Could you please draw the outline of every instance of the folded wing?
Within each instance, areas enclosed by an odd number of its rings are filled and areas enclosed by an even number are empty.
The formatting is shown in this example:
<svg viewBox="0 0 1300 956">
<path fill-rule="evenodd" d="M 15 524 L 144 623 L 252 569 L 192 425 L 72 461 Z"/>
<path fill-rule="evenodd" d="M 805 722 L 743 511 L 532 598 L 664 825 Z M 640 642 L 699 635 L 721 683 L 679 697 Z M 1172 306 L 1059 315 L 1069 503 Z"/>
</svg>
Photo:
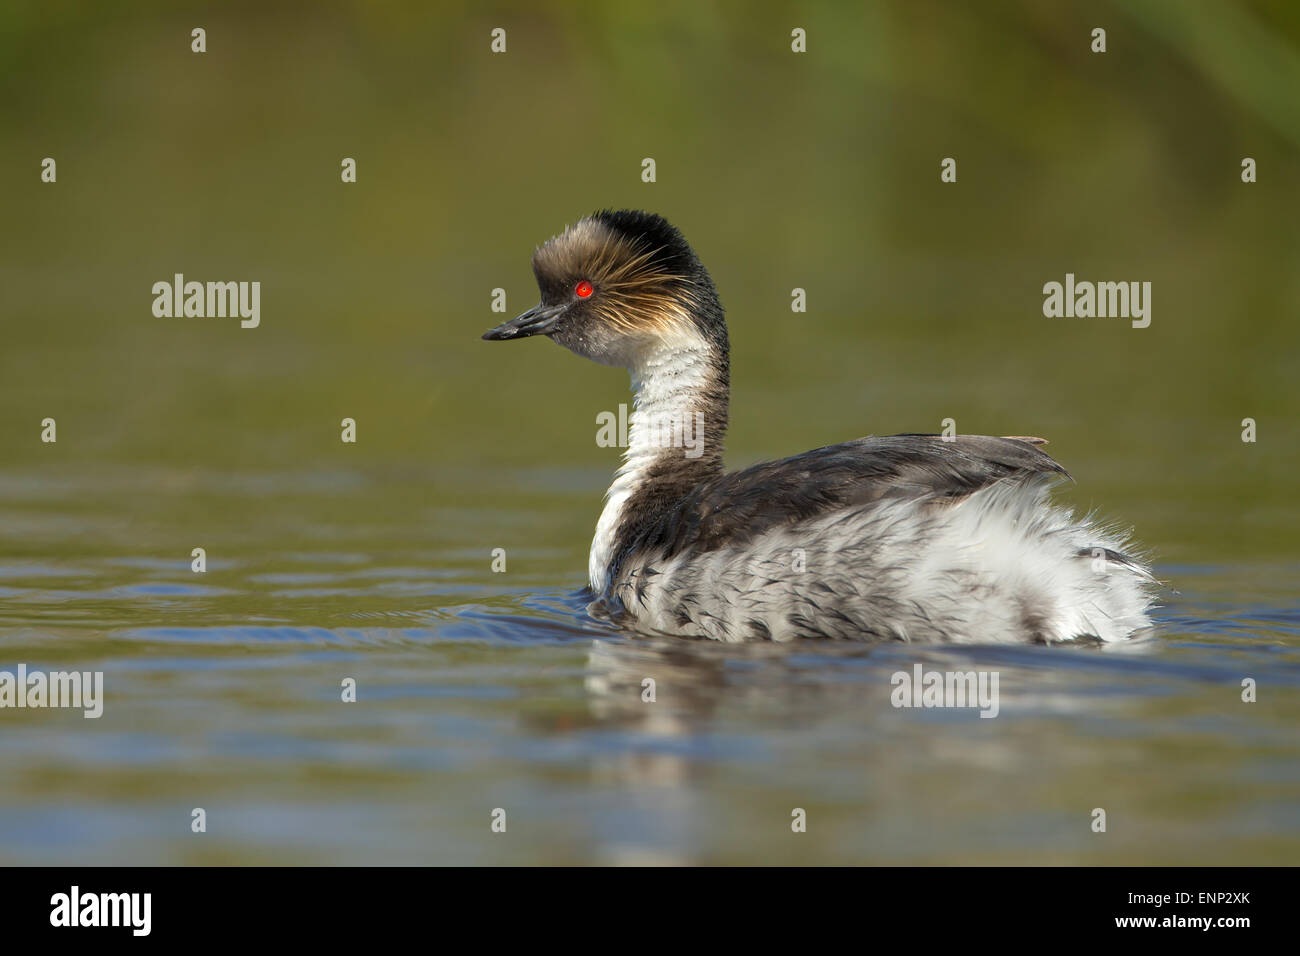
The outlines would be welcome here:
<svg viewBox="0 0 1300 956">
<path fill-rule="evenodd" d="M 666 514 L 642 527 L 639 545 L 662 550 L 666 558 L 683 551 L 706 552 L 725 546 L 737 546 L 777 526 L 792 524 L 836 510 L 864 506 L 894 498 L 953 503 L 997 481 L 1069 476 L 1062 467 L 1038 448 L 1042 439 L 908 434 L 865 438 L 816 449 L 787 459 L 763 463 L 723 476 L 690 493 Z"/>
</svg>

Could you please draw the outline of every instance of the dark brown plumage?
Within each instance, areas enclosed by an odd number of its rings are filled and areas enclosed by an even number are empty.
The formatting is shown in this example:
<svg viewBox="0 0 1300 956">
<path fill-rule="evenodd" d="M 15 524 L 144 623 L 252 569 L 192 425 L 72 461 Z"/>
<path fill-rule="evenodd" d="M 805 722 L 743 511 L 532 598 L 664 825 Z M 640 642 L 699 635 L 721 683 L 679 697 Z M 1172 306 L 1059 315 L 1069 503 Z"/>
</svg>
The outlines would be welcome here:
<svg viewBox="0 0 1300 956">
<path fill-rule="evenodd" d="M 1024 439 L 965 435 L 946 439 L 939 435 L 904 434 L 881 437 L 869 437 L 817 449 L 699 482 L 699 469 L 689 459 L 675 458 L 676 468 L 645 484 L 628 505 L 628 519 L 619 533 L 627 542 L 626 551 L 661 550 L 666 559 L 690 552 L 704 553 L 725 546 L 742 546 L 775 527 L 791 525 L 837 509 L 860 507 L 889 498 L 912 498 L 949 504 L 995 482 L 1041 476 L 1070 477 L 1057 462 Z"/>
</svg>

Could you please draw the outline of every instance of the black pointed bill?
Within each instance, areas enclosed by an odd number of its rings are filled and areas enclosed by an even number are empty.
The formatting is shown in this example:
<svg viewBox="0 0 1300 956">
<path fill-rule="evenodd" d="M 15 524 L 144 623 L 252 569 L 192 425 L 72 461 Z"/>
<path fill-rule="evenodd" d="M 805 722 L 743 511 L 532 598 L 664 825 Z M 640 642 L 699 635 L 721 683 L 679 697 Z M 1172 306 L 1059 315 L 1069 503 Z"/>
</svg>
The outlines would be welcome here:
<svg viewBox="0 0 1300 956">
<path fill-rule="evenodd" d="M 521 315 L 500 325 L 483 334 L 483 340 L 504 340 L 544 334 L 553 330 L 557 323 L 560 315 L 565 309 L 564 305 L 545 307 L 540 304 Z"/>
</svg>

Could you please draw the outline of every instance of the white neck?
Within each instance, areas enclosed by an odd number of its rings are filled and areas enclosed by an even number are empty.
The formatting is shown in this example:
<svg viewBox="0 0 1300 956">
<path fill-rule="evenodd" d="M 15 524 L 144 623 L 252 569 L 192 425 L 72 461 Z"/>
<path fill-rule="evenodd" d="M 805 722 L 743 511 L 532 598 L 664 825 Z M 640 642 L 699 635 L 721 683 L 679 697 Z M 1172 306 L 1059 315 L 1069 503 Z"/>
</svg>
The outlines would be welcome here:
<svg viewBox="0 0 1300 956">
<path fill-rule="evenodd" d="M 589 583 L 596 594 L 602 594 L 611 582 L 607 580 L 618 543 L 615 536 L 623 522 L 627 500 L 643 482 L 655 462 L 665 455 L 698 457 L 703 448 L 706 423 L 701 421 L 700 397 L 715 371 L 710 351 L 704 340 L 693 337 L 682 342 L 656 344 L 640 356 L 637 365 L 630 370 L 634 400 L 624 461 L 607 492 L 605 505 L 596 527 L 589 558 Z M 717 423 L 708 423 L 711 432 Z"/>
</svg>

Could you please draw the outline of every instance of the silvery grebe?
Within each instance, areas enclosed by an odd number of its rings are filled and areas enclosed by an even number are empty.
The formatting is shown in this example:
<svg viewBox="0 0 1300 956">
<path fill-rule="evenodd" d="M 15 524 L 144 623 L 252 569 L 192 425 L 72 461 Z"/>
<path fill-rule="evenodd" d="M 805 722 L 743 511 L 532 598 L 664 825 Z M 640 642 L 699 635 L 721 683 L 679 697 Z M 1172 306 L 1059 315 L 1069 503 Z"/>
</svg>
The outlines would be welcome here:
<svg viewBox="0 0 1300 956">
<path fill-rule="evenodd" d="M 728 419 L 729 347 L 723 309 L 709 274 L 680 233 L 660 216 L 638 211 L 599 211 L 537 248 L 532 264 L 540 292 L 540 305 L 484 334 L 491 341 L 545 335 L 578 355 L 630 371 L 635 396 L 625 460 L 612 482 L 590 551 L 589 578 L 597 610 L 639 630 L 728 641 L 792 639 L 802 637 L 966 643 L 1120 641 L 1147 625 L 1154 579 L 1141 561 L 1125 554 L 1126 542 L 1048 501 L 1049 484 L 1067 473 L 1030 438 L 906 434 L 858 439 L 725 475 L 721 458 Z"/>
</svg>

